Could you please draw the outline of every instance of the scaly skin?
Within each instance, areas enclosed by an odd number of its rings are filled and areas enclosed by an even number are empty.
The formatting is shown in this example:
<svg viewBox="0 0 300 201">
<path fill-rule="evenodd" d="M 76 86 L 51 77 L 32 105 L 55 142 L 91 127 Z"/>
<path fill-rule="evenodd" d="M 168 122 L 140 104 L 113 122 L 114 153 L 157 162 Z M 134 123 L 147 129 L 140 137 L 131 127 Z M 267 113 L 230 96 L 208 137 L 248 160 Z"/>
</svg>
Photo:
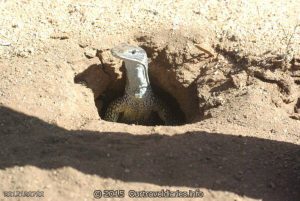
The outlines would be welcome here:
<svg viewBox="0 0 300 201">
<path fill-rule="evenodd" d="M 148 75 L 148 60 L 146 52 L 142 48 L 125 44 L 121 44 L 111 50 L 112 55 L 124 61 L 126 70 L 127 76 L 125 91 L 124 95 L 114 101 L 108 106 L 104 119 L 108 121 L 117 122 L 122 122 L 132 124 L 132 123 L 139 124 L 151 124 L 153 113 L 157 113 L 161 120 L 167 125 L 172 125 L 176 123 L 171 111 L 169 107 L 153 93 L 150 83 Z"/>
</svg>

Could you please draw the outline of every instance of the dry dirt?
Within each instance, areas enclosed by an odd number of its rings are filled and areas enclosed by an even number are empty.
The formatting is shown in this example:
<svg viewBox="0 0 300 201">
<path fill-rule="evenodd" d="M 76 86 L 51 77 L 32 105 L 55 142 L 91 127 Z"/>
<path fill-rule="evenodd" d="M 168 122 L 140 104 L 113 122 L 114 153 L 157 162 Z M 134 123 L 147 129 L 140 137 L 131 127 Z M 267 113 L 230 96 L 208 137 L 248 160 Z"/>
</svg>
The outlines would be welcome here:
<svg viewBox="0 0 300 201">
<path fill-rule="evenodd" d="M 299 0 L 258 1 L 224 1 L 208 0 L 166 1 L 134 0 L 123 1 L 43 0 L 0 0 L 0 182 L 0 200 L 32 200 L 28 198 L 4 198 L 3 191 L 44 191 L 44 197 L 39 200 L 95 200 L 92 193 L 97 189 L 130 190 L 145 191 L 200 189 L 204 194 L 203 198 L 179 198 L 176 200 L 235 201 L 257 200 L 272 201 L 300 201 L 300 23 L 299 10 L 300 4 Z M 170 103 L 181 122 L 178 126 L 155 126 L 129 125 L 103 121 L 101 117 L 108 103 L 123 93 L 125 72 L 121 62 L 110 55 L 109 49 L 123 41 L 143 47 L 148 52 L 151 83 L 157 94 Z M 113 198 L 105 200 L 155 200 L 142 198 L 132 199 L 127 196 L 123 199 Z"/>
</svg>

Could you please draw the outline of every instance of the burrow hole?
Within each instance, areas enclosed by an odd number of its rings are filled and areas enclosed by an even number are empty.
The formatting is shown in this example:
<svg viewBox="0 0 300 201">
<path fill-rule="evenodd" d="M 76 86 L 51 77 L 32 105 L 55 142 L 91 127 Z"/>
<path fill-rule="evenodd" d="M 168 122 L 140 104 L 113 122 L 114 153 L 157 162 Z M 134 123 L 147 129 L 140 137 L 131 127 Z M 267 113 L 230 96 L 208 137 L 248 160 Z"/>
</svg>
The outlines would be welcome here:
<svg viewBox="0 0 300 201">
<path fill-rule="evenodd" d="M 171 68 L 164 60 L 165 55 L 153 58 L 152 59 L 153 53 L 152 47 L 140 46 L 146 50 L 148 57 L 151 62 L 149 64 L 149 76 L 152 89 L 157 96 L 170 106 L 173 114 L 178 123 L 177 125 L 181 125 L 194 122 L 199 120 L 198 99 L 196 86 L 193 84 L 188 87 L 184 87 L 181 82 L 177 80 L 175 72 L 169 70 Z M 88 66 L 87 69 L 75 76 L 74 82 L 82 84 L 89 88 L 93 91 L 95 104 L 102 120 L 109 104 L 117 98 L 123 96 L 126 82 L 125 83 L 126 73 L 124 63 L 114 64 L 111 59 L 109 50 L 98 50 L 97 55 L 99 62 Z M 153 113 L 152 117 L 152 121 L 142 125 L 150 126 L 157 125 L 164 125 L 164 123 L 157 114 Z M 119 121 L 119 123 L 125 123 L 120 121 Z"/>
</svg>

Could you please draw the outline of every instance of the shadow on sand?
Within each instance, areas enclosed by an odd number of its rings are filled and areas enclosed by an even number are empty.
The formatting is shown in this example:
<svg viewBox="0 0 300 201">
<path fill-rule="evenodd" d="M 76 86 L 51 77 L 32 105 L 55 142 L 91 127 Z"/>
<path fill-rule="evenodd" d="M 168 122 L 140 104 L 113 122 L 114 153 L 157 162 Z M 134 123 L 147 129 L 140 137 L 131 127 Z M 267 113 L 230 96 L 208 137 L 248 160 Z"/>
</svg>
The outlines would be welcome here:
<svg viewBox="0 0 300 201">
<path fill-rule="evenodd" d="M 68 166 L 76 169 L 86 174 L 94 174 L 106 178 L 111 178 L 131 182 L 145 182 L 159 185 L 207 188 L 212 190 L 227 191 L 250 197 L 268 201 L 285 200 L 300 200 L 300 178 L 299 159 L 300 151 L 299 146 L 294 144 L 251 137 L 240 137 L 226 134 L 201 132 L 185 133 L 173 136 L 157 135 L 134 135 L 126 133 L 105 133 L 82 130 L 75 130 L 69 131 L 54 125 L 49 124 L 37 118 L 26 115 L 5 107 L 0 107 L 0 169 L 4 169 L 9 167 L 30 165 L 45 169 L 54 169 Z M 129 169 L 130 173 L 126 173 L 125 169 Z"/>
</svg>

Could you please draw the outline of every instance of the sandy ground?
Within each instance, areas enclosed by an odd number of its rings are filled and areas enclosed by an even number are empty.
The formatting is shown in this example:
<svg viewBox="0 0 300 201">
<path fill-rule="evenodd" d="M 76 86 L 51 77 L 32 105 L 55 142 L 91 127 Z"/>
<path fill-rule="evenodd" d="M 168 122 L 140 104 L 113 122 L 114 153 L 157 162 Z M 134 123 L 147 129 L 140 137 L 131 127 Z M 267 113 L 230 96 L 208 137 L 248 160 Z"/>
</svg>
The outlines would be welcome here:
<svg viewBox="0 0 300 201">
<path fill-rule="evenodd" d="M 32 200 L 97 200 L 93 194 L 94 190 L 125 190 L 125 198 L 108 198 L 104 200 L 155 200 L 151 198 L 131 198 L 127 195 L 130 190 L 142 191 L 179 190 L 184 191 L 200 189 L 204 198 L 177 198 L 177 200 L 202 200 L 243 201 L 250 200 L 279 201 L 300 201 L 300 32 L 299 1 L 217 1 L 213 0 L 159 1 L 82 1 L 78 0 L 54 1 L 31 0 L 13 1 L 0 0 L 0 187 L 0 200 L 31 200 L 31 198 L 8 198 L 4 196 L 5 191 L 44 191 L 44 197 Z M 125 42 L 143 47 L 148 52 L 150 81 L 153 87 L 174 109 L 174 114 L 182 119 L 181 126 L 154 126 L 130 125 L 103 121 L 101 116 L 108 103 L 123 92 L 125 75 L 122 63 L 111 56 L 108 50 L 121 42 Z"/>
</svg>

